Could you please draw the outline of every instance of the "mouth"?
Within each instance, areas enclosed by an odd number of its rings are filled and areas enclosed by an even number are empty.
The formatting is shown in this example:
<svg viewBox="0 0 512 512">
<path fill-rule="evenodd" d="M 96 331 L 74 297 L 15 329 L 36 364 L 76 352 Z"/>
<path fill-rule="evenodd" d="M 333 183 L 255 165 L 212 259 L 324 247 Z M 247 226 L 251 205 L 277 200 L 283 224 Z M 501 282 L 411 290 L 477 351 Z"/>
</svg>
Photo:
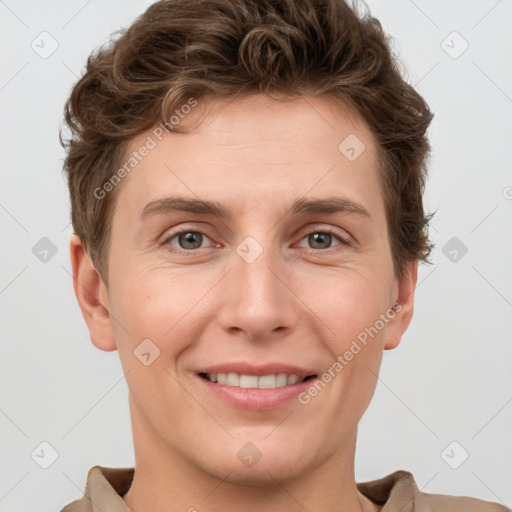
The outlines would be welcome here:
<svg viewBox="0 0 512 512">
<path fill-rule="evenodd" d="M 202 378 L 212 383 L 220 385 L 250 389 L 272 389 L 291 386 L 305 382 L 316 377 L 316 373 L 302 377 L 296 374 L 278 373 L 263 375 L 240 374 L 231 372 L 229 373 L 220 373 L 222 372 L 212 373 L 200 372 L 198 375 Z"/>
<path fill-rule="evenodd" d="M 209 396 L 231 407 L 255 411 L 264 411 L 286 407 L 294 403 L 299 395 L 312 385 L 310 381 L 316 378 L 318 374 L 314 367 L 308 368 L 279 361 L 256 364 L 248 361 L 231 361 L 195 369 L 195 376 L 205 396 Z"/>
</svg>

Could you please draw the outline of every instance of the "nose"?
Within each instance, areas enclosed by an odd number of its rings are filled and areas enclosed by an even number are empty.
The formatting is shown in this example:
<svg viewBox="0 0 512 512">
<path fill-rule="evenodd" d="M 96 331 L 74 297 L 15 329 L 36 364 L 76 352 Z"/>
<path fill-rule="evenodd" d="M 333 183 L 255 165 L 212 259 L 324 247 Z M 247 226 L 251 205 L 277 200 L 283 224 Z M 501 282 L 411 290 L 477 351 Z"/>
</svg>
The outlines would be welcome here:
<svg viewBox="0 0 512 512">
<path fill-rule="evenodd" d="M 230 270 L 222 286 L 218 319 L 222 328 L 232 334 L 243 336 L 253 341 L 262 341 L 279 337 L 291 332 L 296 324 L 299 317 L 299 308 L 300 302 L 293 291 L 291 270 L 289 265 L 274 249 L 260 246 L 254 239 L 246 245 L 241 244 L 230 260 Z M 255 254 L 262 250 L 261 254 L 252 260 Z"/>
</svg>

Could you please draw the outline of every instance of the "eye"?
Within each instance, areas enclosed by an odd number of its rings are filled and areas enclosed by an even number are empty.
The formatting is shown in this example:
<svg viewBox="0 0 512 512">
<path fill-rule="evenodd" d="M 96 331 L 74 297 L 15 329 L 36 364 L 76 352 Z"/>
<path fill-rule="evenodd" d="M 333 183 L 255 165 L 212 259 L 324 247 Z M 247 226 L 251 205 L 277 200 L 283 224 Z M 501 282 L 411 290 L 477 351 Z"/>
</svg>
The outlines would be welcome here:
<svg viewBox="0 0 512 512">
<path fill-rule="evenodd" d="M 203 233 L 199 231 L 191 230 L 183 230 L 170 235 L 164 240 L 163 245 L 175 245 L 172 241 L 177 240 L 178 248 L 176 249 L 186 251 L 192 251 L 201 248 L 202 243 L 206 237 L 209 241 L 209 238 Z"/>
<path fill-rule="evenodd" d="M 205 239 L 210 240 L 208 236 L 202 232 L 197 230 L 186 229 L 170 234 L 161 244 L 167 246 L 171 245 L 179 252 L 191 252 L 201 248 Z M 335 233 L 334 230 L 327 229 L 311 231 L 300 240 L 306 240 L 312 250 L 326 250 L 343 245 L 347 246 L 351 243 Z M 334 246 L 332 245 L 337 239 L 338 243 Z M 215 244 L 216 248 L 221 245 Z"/>
<path fill-rule="evenodd" d="M 338 240 L 340 245 L 349 245 L 349 242 L 345 240 L 341 237 L 335 234 L 333 230 L 326 229 L 320 230 L 313 231 L 306 235 L 302 240 L 307 239 L 307 242 L 312 246 L 309 248 L 323 250 L 332 248 L 331 243 L 332 245 L 333 240 Z"/>
</svg>

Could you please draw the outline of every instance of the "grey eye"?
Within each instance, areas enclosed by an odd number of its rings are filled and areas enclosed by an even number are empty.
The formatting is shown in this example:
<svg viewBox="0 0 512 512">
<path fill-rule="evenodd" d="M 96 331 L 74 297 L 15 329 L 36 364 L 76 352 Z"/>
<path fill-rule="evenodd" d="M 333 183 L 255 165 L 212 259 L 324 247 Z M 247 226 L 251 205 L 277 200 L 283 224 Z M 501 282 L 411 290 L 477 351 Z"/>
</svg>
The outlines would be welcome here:
<svg viewBox="0 0 512 512">
<path fill-rule="evenodd" d="M 308 246 L 313 249 L 328 249 L 335 246 L 333 243 L 335 240 L 339 242 L 335 245 L 343 245 L 347 243 L 340 237 L 333 233 L 326 231 L 314 231 L 303 237 L 303 240 L 307 240 Z"/>
<path fill-rule="evenodd" d="M 317 232 L 312 234 L 308 235 L 308 242 L 310 242 L 313 248 L 320 249 L 324 249 L 329 247 L 332 241 L 332 235 L 328 233 Z"/>
<path fill-rule="evenodd" d="M 186 250 L 192 250 L 200 248 L 202 244 L 204 236 L 203 233 L 192 231 L 183 231 L 176 234 L 173 238 L 169 240 L 171 244 L 173 240 L 177 239 L 179 248 Z"/>
</svg>

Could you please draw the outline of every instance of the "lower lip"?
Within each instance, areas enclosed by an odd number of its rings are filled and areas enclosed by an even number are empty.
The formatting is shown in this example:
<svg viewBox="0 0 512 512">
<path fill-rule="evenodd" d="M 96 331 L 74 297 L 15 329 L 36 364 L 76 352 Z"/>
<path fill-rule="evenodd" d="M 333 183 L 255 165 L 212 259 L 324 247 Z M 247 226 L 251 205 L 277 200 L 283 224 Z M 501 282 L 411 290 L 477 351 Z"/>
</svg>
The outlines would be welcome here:
<svg viewBox="0 0 512 512">
<path fill-rule="evenodd" d="M 198 375 L 197 378 L 205 385 L 206 389 L 216 397 L 237 408 L 251 410 L 270 410 L 285 406 L 297 398 L 299 394 L 307 389 L 314 382 L 315 378 L 291 385 L 268 389 L 250 388 L 243 388 L 215 383 Z"/>
</svg>

